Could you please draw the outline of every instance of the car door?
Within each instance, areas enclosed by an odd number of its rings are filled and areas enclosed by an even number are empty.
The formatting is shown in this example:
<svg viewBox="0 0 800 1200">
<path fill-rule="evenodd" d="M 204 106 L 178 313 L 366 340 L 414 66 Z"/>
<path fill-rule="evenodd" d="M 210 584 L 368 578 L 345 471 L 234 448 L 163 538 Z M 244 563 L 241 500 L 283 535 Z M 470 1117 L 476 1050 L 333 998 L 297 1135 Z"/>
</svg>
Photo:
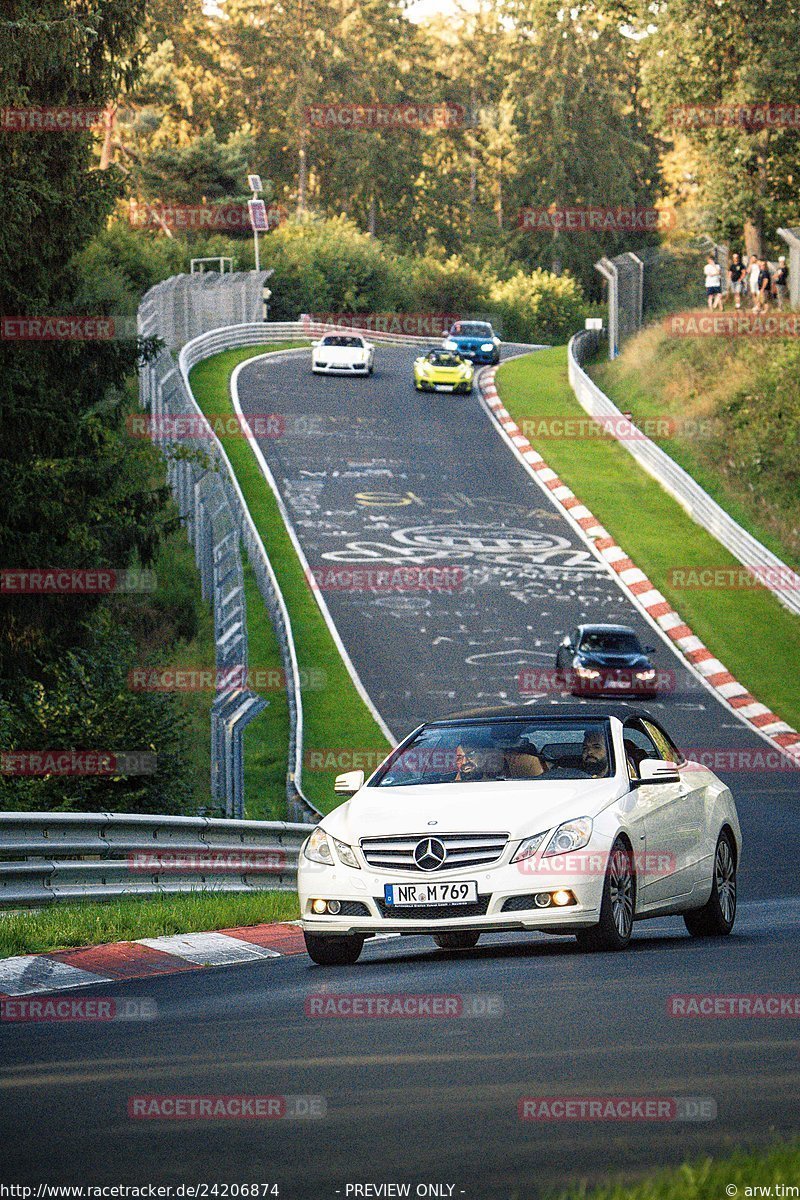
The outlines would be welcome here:
<svg viewBox="0 0 800 1200">
<path fill-rule="evenodd" d="M 692 854 L 694 836 L 686 825 L 686 813 L 691 806 L 686 803 L 686 785 L 682 782 L 635 783 L 638 801 L 643 815 L 644 835 L 644 855 L 640 843 L 636 865 L 641 908 L 668 902 L 690 892 L 694 881 Z M 663 761 L 666 757 L 640 718 L 631 718 L 624 723 L 623 736 L 629 761 L 633 760 L 635 776 L 638 776 L 638 764 L 644 757 Z"/>
<path fill-rule="evenodd" d="M 713 855 L 715 844 L 710 838 L 706 808 L 707 778 L 705 772 L 688 769 L 685 758 L 659 724 L 655 720 L 644 719 L 643 724 L 665 759 L 678 763 L 682 787 L 677 806 L 677 823 L 676 838 L 684 858 L 684 870 L 686 879 L 696 882 L 701 874 L 708 869 L 710 859 Z"/>
</svg>

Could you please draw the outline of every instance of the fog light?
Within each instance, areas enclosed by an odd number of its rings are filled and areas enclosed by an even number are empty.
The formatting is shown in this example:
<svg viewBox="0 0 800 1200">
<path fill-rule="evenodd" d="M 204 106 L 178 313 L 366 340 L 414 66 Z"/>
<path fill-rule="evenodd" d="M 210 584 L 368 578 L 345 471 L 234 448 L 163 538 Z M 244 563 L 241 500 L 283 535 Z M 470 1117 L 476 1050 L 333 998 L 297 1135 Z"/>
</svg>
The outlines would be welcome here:
<svg viewBox="0 0 800 1200">
<path fill-rule="evenodd" d="M 570 892 L 565 890 L 559 890 L 554 892 L 552 897 L 553 903 L 557 906 L 562 906 L 570 904 L 572 897 Z"/>
<path fill-rule="evenodd" d="M 536 894 L 535 899 L 536 905 L 541 908 L 549 907 L 551 903 L 551 897 L 549 893 L 544 892 Z"/>
<path fill-rule="evenodd" d="M 316 914 L 324 914 L 327 910 L 327 902 L 322 899 L 316 899 L 312 901 L 311 906 L 312 911 Z"/>
<path fill-rule="evenodd" d="M 327 903 L 327 909 L 330 914 L 335 915 L 339 913 L 341 909 L 341 903 L 337 900 L 329 900 Z"/>
</svg>

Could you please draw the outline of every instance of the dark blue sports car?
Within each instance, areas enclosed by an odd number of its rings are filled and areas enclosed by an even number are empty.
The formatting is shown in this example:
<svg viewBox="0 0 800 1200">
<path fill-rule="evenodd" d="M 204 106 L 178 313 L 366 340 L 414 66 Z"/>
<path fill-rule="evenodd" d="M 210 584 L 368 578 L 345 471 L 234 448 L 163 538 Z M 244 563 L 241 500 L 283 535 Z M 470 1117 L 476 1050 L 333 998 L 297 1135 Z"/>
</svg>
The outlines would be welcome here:
<svg viewBox="0 0 800 1200">
<path fill-rule="evenodd" d="M 495 336 L 491 323 L 479 321 L 458 321 L 452 327 L 443 344 L 444 349 L 456 352 L 463 358 L 478 364 L 497 364 L 500 360 L 500 339 Z"/>
<path fill-rule="evenodd" d="M 655 651 L 652 646 L 642 646 L 634 630 L 626 626 L 606 624 L 584 624 L 564 639 L 557 651 L 556 668 L 569 691 L 576 695 L 615 695 L 635 693 L 639 697 L 654 698 L 666 680 L 660 679 L 649 657 Z"/>
</svg>

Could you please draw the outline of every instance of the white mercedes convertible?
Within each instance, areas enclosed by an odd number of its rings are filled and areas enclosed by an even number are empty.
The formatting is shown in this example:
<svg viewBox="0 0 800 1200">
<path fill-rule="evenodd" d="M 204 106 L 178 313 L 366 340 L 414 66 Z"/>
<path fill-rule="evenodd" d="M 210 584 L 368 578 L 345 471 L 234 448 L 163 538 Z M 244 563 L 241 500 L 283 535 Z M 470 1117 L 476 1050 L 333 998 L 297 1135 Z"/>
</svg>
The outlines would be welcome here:
<svg viewBox="0 0 800 1200">
<path fill-rule="evenodd" d="M 361 335 L 349 334 L 327 334 L 318 341 L 312 343 L 312 369 L 314 373 L 353 374 L 371 375 L 374 368 L 374 346 Z"/>
<path fill-rule="evenodd" d="M 681 913 L 689 933 L 697 937 L 723 936 L 733 929 L 742 832 L 729 788 L 706 767 L 685 758 L 658 721 L 642 709 L 622 705 L 556 704 L 485 710 L 425 723 L 398 746 L 366 782 L 360 770 L 338 776 L 335 791 L 351 798 L 323 818 L 300 850 L 298 873 L 302 924 L 309 956 L 321 965 L 355 963 L 367 938 L 382 932 L 431 935 L 442 950 L 469 950 L 489 931 L 533 931 L 574 935 L 585 949 L 621 950 L 628 946 L 635 920 Z"/>
</svg>

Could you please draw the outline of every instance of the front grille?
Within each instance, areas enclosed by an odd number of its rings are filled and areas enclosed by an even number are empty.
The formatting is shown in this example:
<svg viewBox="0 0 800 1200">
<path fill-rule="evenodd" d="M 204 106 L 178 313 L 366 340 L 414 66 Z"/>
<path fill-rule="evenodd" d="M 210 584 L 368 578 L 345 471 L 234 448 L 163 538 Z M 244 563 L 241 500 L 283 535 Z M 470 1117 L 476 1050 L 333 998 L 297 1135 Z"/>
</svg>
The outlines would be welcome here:
<svg viewBox="0 0 800 1200">
<path fill-rule="evenodd" d="M 536 907 L 535 902 L 535 898 L 533 894 L 524 894 L 507 898 L 504 902 L 501 909 L 502 912 L 509 911 L 518 911 L 532 909 Z"/>
<path fill-rule="evenodd" d="M 369 866 L 385 871 L 397 870 L 435 874 L 436 872 L 422 871 L 414 859 L 414 850 L 419 843 L 427 841 L 430 836 L 442 843 L 446 851 L 446 856 L 438 871 L 478 866 L 496 861 L 504 852 L 508 839 L 508 834 L 504 833 L 470 834 L 420 834 L 391 837 L 362 839 L 360 844 L 363 855 Z"/>
<path fill-rule="evenodd" d="M 474 917 L 486 915 L 490 899 L 490 895 L 478 896 L 477 902 L 457 905 L 428 905 L 406 906 L 387 905 L 383 898 L 375 898 L 375 902 L 383 918 L 398 919 L 447 920 L 463 917 Z"/>
</svg>

